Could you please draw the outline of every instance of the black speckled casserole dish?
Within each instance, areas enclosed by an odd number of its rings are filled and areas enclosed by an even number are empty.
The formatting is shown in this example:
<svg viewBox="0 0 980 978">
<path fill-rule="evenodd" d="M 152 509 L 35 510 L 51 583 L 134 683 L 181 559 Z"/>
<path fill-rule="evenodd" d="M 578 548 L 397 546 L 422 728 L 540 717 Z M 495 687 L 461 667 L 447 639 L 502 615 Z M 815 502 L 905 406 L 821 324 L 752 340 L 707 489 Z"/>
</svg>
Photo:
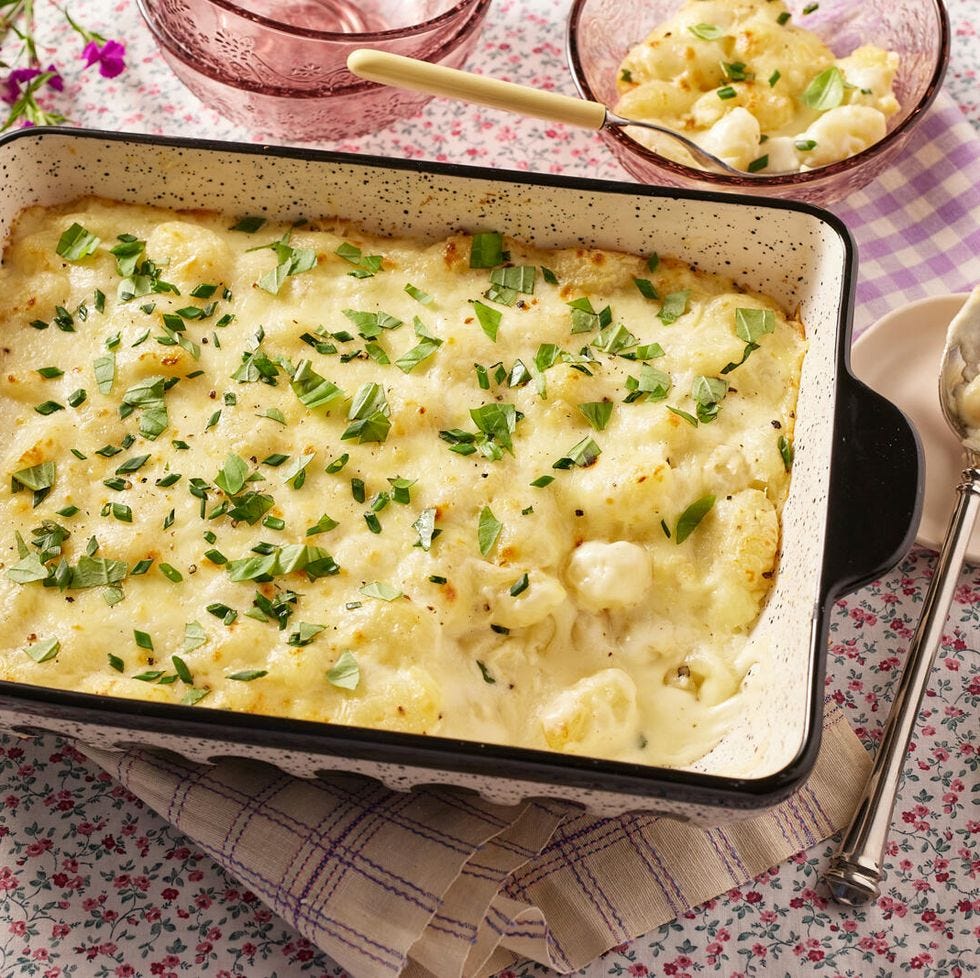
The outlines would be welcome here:
<svg viewBox="0 0 980 978">
<path fill-rule="evenodd" d="M 18 732 L 51 731 L 110 749 L 140 743 L 203 761 L 229 755 L 265 760 L 303 777 L 338 768 L 368 774 L 399 790 L 426 783 L 454 784 L 506 803 L 537 796 L 574 800 L 603 815 L 644 808 L 709 823 L 777 803 L 805 779 L 818 753 L 829 608 L 835 598 L 888 570 L 907 549 L 917 524 L 920 489 L 920 451 L 914 431 L 898 409 L 856 381 L 847 369 L 856 260 L 852 239 L 840 220 L 809 205 L 633 185 L 318 152 L 80 131 L 24 130 L 0 140 L 0 239 L 6 238 L 15 215 L 27 205 L 60 203 L 88 194 L 170 208 L 242 211 L 290 220 L 313 215 L 336 215 L 356 221 L 369 232 L 439 238 L 455 231 L 498 228 L 541 247 L 594 246 L 642 254 L 656 252 L 678 257 L 773 297 L 806 324 L 808 344 L 800 390 L 792 488 L 784 510 L 780 571 L 753 637 L 767 643 L 771 653 L 765 670 L 753 667 L 744 683 L 742 719 L 718 747 L 689 770 L 673 770 L 481 743 L 83 694 L 0 681 L 0 725 Z"/>
</svg>

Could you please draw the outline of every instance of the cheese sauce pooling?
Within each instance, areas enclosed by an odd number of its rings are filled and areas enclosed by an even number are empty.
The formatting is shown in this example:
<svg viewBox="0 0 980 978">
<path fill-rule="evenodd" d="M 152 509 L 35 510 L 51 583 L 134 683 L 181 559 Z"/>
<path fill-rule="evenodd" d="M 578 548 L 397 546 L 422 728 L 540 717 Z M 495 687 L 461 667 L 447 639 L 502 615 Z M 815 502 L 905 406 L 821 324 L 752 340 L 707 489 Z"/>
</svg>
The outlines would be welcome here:
<svg viewBox="0 0 980 978">
<path fill-rule="evenodd" d="M 689 136 L 701 146 L 738 169 L 769 173 L 808 170 L 851 157 L 882 139 L 886 135 L 887 119 L 899 109 L 892 86 L 899 63 L 899 56 L 868 43 L 846 56 L 838 59 L 819 36 L 805 27 L 806 17 L 796 20 L 781 0 L 686 0 L 676 14 L 630 50 L 619 68 L 616 112 L 626 117 L 658 123 Z M 634 127 L 629 136 L 672 158 L 676 155 L 676 143 Z"/>
<path fill-rule="evenodd" d="M 320 221 L 293 227 L 88 200 L 22 214 L 0 270 L 3 457 L 2 538 L 0 676 L 5 679 L 118 696 L 482 740 L 666 765 L 688 764 L 711 748 L 730 722 L 750 657 L 745 645 L 774 573 L 791 458 L 795 402 L 804 344 L 801 327 L 769 300 L 674 260 L 581 249 L 541 252 L 493 233 L 432 243 L 370 237 L 343 223 Z"/>
</svg>

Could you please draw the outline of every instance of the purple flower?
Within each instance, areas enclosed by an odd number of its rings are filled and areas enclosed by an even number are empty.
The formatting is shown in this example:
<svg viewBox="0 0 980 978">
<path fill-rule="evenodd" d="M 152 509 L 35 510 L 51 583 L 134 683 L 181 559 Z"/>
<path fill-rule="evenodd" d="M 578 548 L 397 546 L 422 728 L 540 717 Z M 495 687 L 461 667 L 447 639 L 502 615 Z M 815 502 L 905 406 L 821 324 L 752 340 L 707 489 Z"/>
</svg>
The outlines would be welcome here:
<svg viewBox="0 0 980 978">
<path fill-rule="evenodd" d="M 20 96 L 22 84 L 30 81 L 43 73 L 52 73 L 52 77 L 47 80 L 47 85 L 60 93 L 64 89 L 63 80 L 54 65 L 49 65 L 47 69 L 43 69 L 36 67 L 14 69 L 0 83 L 0 100 L 8 104 L 14 104 Z"/>
<path fill-rule="evenodd" d="M 86 68 L 98 63 L 100 75 L 107 78 L 113 78 L 119 75 L 125 68 L 125 45 L 114 40 L 109 40 L 100 46 L 96 41 L 88 41 L 83 50 L 81 56 L 86 62 Z"/>
</svg>

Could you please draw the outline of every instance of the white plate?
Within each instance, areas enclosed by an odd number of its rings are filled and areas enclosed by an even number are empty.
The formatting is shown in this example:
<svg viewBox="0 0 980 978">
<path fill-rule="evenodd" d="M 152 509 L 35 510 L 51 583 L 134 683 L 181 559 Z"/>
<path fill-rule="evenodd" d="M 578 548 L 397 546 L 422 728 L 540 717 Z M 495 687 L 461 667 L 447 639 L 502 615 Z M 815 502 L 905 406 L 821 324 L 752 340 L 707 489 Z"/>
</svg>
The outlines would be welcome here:
<svg viewBox="0 0 980 978">
<path fill-rule="evenodd" d="M 901 408 L 918 428 L 925 455 L 925 491 L 922 517 L 916 540 L 921 545 L 938 550 L 943 540 L 950 515 L 955 504 L 955 489 L 964 465 L 962 448 L 943 418 L 938 398 L 938 373 L 948 325 L 967 299 L 968 292 L 931 297 L 908 304 L 884 316 L 855 341 L 851 354 L 852 371 L 860 379 Z M 980 565 L 980 526 L 979 522 L 974 530 L 967 553 L 967 560 Z"/>
</svg>

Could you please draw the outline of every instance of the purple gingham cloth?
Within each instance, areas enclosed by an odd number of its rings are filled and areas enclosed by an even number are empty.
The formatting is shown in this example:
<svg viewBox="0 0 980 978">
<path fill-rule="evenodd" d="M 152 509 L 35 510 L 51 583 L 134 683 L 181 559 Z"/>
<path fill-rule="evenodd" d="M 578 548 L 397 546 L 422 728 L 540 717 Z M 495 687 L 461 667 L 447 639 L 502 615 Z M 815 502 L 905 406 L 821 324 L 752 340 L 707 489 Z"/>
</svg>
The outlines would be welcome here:
<svg viewBox="0 0 980 978">
<path fill-rule="evenodd" d="M 810 779 L 794 796 L 771 811 L 709 830 L 644 813 L 597 819 L 563 803 L 534 800 L 508 807 L 436 787 L 400 794 L 364 777 L 338 773 L 320 780 L 300 780 L 268 766 L 230 759 L 211 767 L 145 751 L 110 752 L 88 747 L 84 752 L 175 825 L 356 978 L 480 978 L 528 958 L 565 973 L 578 969 L 612 946 L 623 943 L 740 884 L 832 834 L 848 820 L 870 760 L 836 704 L 828 703 L 820 755 Z"/>
<path fill-rule="evenodd" d="M 980 140 L 948 95 L 941 93 L 896 163 L 881 174 L 877 180 L 831 208 L 844 220 L 858 241 L 859 269 L 855 315 L 855 335 L 860 333 L 880 317 L 910 301 L 934 295 L 967 291 L 980 281 Z"/>
</svg>

